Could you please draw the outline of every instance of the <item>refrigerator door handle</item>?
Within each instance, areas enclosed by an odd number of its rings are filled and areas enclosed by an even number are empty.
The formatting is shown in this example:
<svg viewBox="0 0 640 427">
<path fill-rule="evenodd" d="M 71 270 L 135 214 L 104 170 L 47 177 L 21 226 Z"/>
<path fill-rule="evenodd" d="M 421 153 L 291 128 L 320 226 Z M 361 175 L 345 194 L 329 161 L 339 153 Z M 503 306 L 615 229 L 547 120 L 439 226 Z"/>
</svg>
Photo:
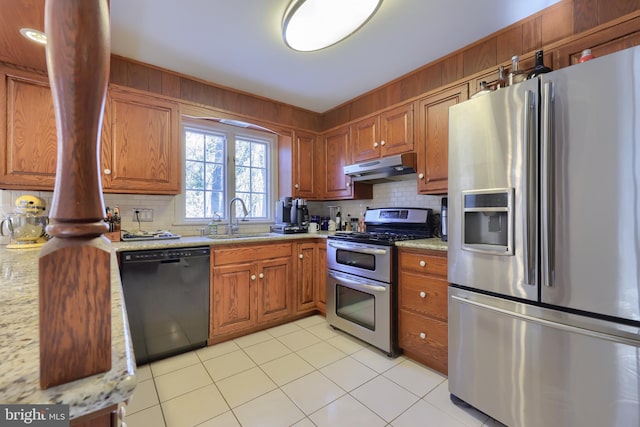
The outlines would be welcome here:
<svg viewBox="0 0 640 427">
<path fill-rule="evenodd" d="M 553 128 L 554 90 L 552 81 L 546 81 L 542 87 L 541 129 L 541 267 L 542 285 L 549 287 L 554 286 L 554 252 L 555 232 L 554 228 L 555 175 L 555 162 L 553 145 Z"/>
<path fill-rule="evenodd" d="M 523 149 L 525 170 L 522 177 L 523 179 L 522 187 L 523 191 L 523 209 L 522 220 L 524 233 L 523 234 L 523 256 L 525 280 L 525 284 L 534 286 L 537 284 L 535 267 L 536 263 L 537 245 L 537 226 L 536 213 L 537 207 L 536 203 L 537 197 L 537 155 L 535 151 L 536 145 L 534 142 L 536 139 L 536 126 L 534 122 L 535 102 L 532 91 L 527 90 L 524 95 L 524 102 L 525 106 L 524 113 L 523 139 L 524 143 Z"/>
</svg>

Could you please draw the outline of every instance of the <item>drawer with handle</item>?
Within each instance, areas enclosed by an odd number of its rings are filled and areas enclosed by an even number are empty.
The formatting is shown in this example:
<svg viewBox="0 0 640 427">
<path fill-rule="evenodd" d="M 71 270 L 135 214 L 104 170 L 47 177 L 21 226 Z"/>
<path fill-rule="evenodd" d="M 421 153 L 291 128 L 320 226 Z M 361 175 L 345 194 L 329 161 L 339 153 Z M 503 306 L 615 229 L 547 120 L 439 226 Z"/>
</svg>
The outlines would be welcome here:
<svg viewBox="0 0 640 427">
<path fill-rule="evenodd" d="M 441 276 L 445 278 L 447 277 L 447 261 L 446 254 L 443 256 L 431 255 L 427 255 L 423 253 L 413 252 L 406 250 L 401 250 L 398 258 L 399 272 L 410 271 L 426 274 L 429 274 Z"/>
<path fill-rule="evenodd" d="M 432 316 L 447 322 L 448 309 L 447 296 L 448 284 L 446 280 L 404 272 L 400 273 L 399 300 L 399 308 L 416 312 L 418 314 Z"/>
<path fill-rule="evenodd" d="M 408 312 L 405 310 L 399 310 L 399 345 L 405 352 L 410 357 L 414 358 L 420 362 L 441 372 L 447 375 L 448 367 L 448 332 L 447 323 Z"/>
</svg>

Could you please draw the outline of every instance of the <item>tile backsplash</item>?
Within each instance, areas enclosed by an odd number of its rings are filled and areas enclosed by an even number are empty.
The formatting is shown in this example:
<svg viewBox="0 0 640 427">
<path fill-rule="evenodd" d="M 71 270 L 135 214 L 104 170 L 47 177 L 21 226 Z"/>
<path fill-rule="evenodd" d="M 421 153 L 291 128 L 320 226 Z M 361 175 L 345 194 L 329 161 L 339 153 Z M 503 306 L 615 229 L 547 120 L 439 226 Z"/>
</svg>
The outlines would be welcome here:
<svg viewBox="0 0 640 427">
<path fill-rule="evenodd" d="M 333 206 L 337 205 L 341 206 L 341 215 L 345 221 L 348 215 L 354 218 L 360 217 L 360 209 L 368 207 L 372 208 L 395 207 L 408 207 L 431 208 L 436 213 L 440 212 L 442 196 L 437 196 L 419 195 L 417 192 L 417 181 L 413 179 L 377 184 L 373 185 L 373 198 L 365 200 L 349 200 L 325 202 L 308 202 L 310 215 L 315 215 L 328 216 L 329 212 L 329 206 Z"/>
<path fill-rule="evenodd" d="M 323 202 L 309 202 L 309 214 L 326 216 L 329 212 L 329 206 L 337 205 L 341 206 L 342 217 L 346 219 L 349 214 L 356 219 L 360 214 L 360 207 L 366 208 L 393 207 L 418 207 L 431 208 L 436 212 L 440 212 L 441 196 L 426 196 L 417 194 L 417 183 L 414 179 L 373 185 L 373 199 Z M 167 230 L 184 236 L 198 235 L 204 224 L 192 224 L 188 225 L 176 224 L 175 215 L 175 196 L 153 195 L 104 194 L 104 205 L 112 208 L 118 206 L 121 212 L 123 229 L 132 231 L 138 229 L 138 223 L 133 221 L 133 208 L 146 208 L 153 209 L 153 221 L 140 223 L 141 229 L 146 231 Z M 53 192 L 0 190 L 0 216 L 13 211 L 15 199 L 23 194 L 31 194 L 43 198 L 47 204 L 46 214 L 50 210 Z M 249 223 L 241 224 L 241 230 L 247 232 L 269 231 L 269 223 Z M 0 244 L 9 244 L 9 238 L 0 236 Z"/>
</svg>

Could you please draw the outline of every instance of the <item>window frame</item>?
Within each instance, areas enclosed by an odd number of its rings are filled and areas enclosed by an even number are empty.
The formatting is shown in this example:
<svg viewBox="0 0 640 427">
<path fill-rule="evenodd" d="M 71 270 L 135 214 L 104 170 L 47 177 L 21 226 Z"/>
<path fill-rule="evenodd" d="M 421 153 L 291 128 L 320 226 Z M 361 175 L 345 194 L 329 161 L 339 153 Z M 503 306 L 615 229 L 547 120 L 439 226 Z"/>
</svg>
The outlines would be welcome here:
<svg viewBox="0 0 640 427">
<path fill-rule="evenodd" d="M 267 143 L 267 169 L 266 218 L 249 219 L 247 223 L 256 224 L 275 223 L 275 204 L 278 194 L 278 143 L 277 134 L 266 130 L 258 130 L 225 124 L 207 119 L 200 119 L 183 116 L 181 126 L 180 150 L 181 154 L 181 193 L 174 198 L 174 225 L 191 225 L 196 226 L 208 224 L 211 218 L 202 219 L 198 218 L 186 218 L 186 175 L 186 130 L 190 128 L 213 133 L 224 133 L 227 140 L 225 150 L 226 161 L 225 166 L 224 211 L 221 219 L 222 223 L 228 223 L 230 218 L 229 201 L 236 195 L 235 162 L 235 141 L 239 139 Z M 230 173 L 231 169 L 235 173 Z"/>
</svg>

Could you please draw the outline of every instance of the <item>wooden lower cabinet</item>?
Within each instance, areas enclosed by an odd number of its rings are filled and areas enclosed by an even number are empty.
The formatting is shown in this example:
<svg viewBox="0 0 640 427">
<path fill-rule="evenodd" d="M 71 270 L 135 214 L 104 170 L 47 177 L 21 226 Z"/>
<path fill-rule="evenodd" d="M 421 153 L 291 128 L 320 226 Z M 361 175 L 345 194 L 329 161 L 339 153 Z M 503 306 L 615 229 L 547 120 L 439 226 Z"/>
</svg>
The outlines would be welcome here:
<svg viewBox="0 0 640 427">
<path fill-rule="evenodd" d="M 316 288 L 316 307 L 322 314 L 326 315 L 326 308 L 327 268 L 327 255 L 326 242 L 321 242 L 323 243 L 318 243 L 319 252 L 318 253 L 318 271 L 319 269 L 318 278 L 318 285 Z"/>
<path fill-rule="evenodd" d="M 212 262 L 210 302 L 210 338 L 241 331 L 268 322 L 288 317 L 292 311 L 293 280 L 292 243 L 273 244 L 212 248 Z"/>
<path fill-rule="evenodd" d="M 400 248 L 398 257 L 399 271 L 399 289 L 398 308 L 399 318 L 398 329 L 399 345 L 407 356 L 435 369 L 446 375 L 448 371 L 448 330 L 447 317 L 448 313 L 447 302 L 447 263 L 446 252 Z"/>
<path fill-rule="evenodd" d="M 291 311 L 292 281 L 293 277 L 292 272 L 292 261 L 291 256 L 269 259 L 257 263 L 256 298 L 257 296 L 257 319 L 258 323 L 267 322 L 288 316 Z"/>
<path fill-rule="evenodd" d="M 300 313 L 311 310 L 319 309 L 324 312 L 326 291 L 324 290 L 326 278 L 326 242 L 320 242 L 310 241 L 306 242 L 297 243 L 296 247 L 297 265 L 296 276 L 297 280 L 296 293 L 296 312 Z M 318 300 L 322 297 L 322 301 Z"/>
<path fill-rule="evenodd" d="M 123 403 L 117 405 L 113 405 L 75 419 L 71 420 L 69 425 L 72 427 L 116 427 L 121 425 L 124 420 L 124 411 L 120 408 L 123 406 L 127 406 Z"/>
</svg>

